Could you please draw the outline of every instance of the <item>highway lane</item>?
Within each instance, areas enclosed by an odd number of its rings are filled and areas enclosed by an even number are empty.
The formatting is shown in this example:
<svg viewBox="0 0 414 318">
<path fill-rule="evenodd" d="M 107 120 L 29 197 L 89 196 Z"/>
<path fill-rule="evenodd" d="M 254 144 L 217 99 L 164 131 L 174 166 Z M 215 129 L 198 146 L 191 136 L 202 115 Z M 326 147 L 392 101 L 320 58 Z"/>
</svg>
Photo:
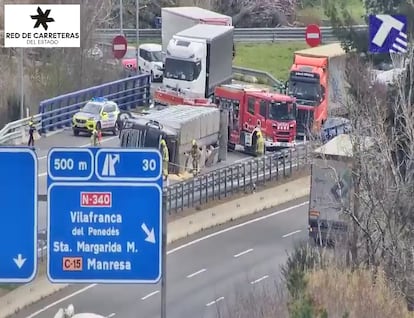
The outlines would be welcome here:
<svg viewBox="0 0 414 318">
<path fill-rule="evenodd" d="M 217 306 L 223 306 L 223 311 L 234 293 L 242 291 L 247 293 L 256 286 L 272 285 L 273 281 L 279 278 L 279 266 L 286 258 L 286 250 L 291 249 L 295 241 L 306 238 L 306 202 L 295 205 L 215 232 L 189 242 L 169 251 L 167 264 L 168 268 L 168 318 L 193 317 L 217 317 Z M 14 318 L 52 317 L 60 307 L 73 303 L 78 312 L 94 312 L 106 315 L 114 314 L 114 317 L 130 318 L 137 317 L 159 317 L 160 285 L 99 285 L 86 287 L 83 291 L 68 299 L 67 295 L 82 287 L 71 287 L 16 314 Z M 67 297 L 62 301 L 58 301 L 63 297 Z"/>
</svg>

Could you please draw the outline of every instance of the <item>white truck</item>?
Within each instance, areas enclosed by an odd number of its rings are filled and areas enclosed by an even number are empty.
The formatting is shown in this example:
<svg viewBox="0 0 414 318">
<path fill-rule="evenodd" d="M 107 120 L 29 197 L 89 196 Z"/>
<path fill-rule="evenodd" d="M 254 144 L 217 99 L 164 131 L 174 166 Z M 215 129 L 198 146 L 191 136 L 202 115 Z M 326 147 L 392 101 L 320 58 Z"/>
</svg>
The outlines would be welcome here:
<svg viewBox="0 0 414 318">
<path fill-rule="evenodd" d="M 165 53 L 171 39 L 175 34 L 198 24 L 206 24 L 230 26 L 232 25 L 232 19 L 231 17 L 198 7 L 167 7 L 161 9 L 162 27 L 162 48 Z"/>
<path fill-rule="evenodd" d="M 213 94 L 216 86 L 224 84 L 231 83 L 232 77 L 232 62 L 233 40 L 234 28 L 231 26 L 223 26 L 203 24 L 199 24 L 180 32 L 173 36 L 167 47 L 164 69 L 163 87 L 165 88 L 182 92 L 192 98 L 207 98 Z"/>
<path fill-rule="evenodd" d="M 351 171 L 352 155 L 352 143 L 349 135 L 343 134 L 332 139 L 322 146 L 314 150 L 313 155 L 311 169 L 311 182 L 309 206 L 309 216 L 308 220 L 309 237 L 318 245 L 332 244 L 342 235 L 347 231 L 348 218 L 344 212 L 350 208 L 352 188 L 352 175 Z"/>
</svg>

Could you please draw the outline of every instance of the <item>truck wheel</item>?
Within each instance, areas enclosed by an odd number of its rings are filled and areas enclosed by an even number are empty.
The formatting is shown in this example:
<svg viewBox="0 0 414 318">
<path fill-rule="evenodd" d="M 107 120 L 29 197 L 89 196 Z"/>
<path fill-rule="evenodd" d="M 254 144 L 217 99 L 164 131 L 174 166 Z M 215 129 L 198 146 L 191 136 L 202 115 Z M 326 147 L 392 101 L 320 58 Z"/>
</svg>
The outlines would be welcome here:
<svg viewBox="0 0 414 318">
<path fill-rule="evenodd" d="M 237 145 L 230 143 L 228 143 L 228 150 L 230 151 L 234 151 L 236 146 Z"/>
<path fill-rule="evenodd" d="M 74 136 L 79 136 L 79 130 L 77 129 L 73 129 L 73 132 Z"/>
<path fill-rule="evenodd" d="M 97 130 L 101 130 L 101 122 L 97 122 L 96 124 L 96 128 Z"/>
<path fill-rule="evenodd" d="M 118 135 L 118 122 L 116 122 L 112 130 L 113 135 L 116 136 Z"/>
<path fill-rule="evenodd" d="M 151 78 L 150 76 L 151 83 L 154 82 L 154 75 L 152 70 L 151 73 Z"/>
</svg>

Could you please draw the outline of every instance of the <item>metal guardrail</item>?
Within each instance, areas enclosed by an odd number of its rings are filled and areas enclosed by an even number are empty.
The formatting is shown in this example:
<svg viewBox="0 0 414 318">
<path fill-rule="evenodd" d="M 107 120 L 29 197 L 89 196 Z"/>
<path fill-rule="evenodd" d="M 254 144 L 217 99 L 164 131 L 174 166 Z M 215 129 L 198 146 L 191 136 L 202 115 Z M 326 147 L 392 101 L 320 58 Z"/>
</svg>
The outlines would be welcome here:
<svg viewBox="0 0 414 318">
<path fill-rule="evenodd" d="M 294 171 L 302 168 L 309 163 L 308 155 L 310 148 L 310 144 L 305 144 L 292 149 L 276 152 L 272 152 L 265 156 L 230 165 L 169 186 L 163 191 L 167 191 L 167 210 L 169 214 L 178 213 L 187 208 L 199 207 L 212 201 L 227 198 L 238 193 L 250 193 L 257 188 L 264 185 L 269 182 L 282 179 L 291 176 Z"/>
<path fill-rule="evenodd" d="M 63 95 L 50 99 L 41 102 L 39 108 L 39 114 L 33 116 L 38 131 L 43 134 L 44 133 L 71 126 L 72 116 L 89 100 L 93 97 L 105 97 L 116 102 L 121 110 L 128 110 L 133 109 L 139 106 L 148 105 L 150 100 L 150 75 L 146 74 L 141 74 L 101 85 L 78 91 Z M 10 145 L 21 144 L 27 135 L 29 118 L 25 118 L 7 124 L 0 132 L 0 145 Z"/>
<path fill-rule="evenodd" d="M 11 122 L 5 125 L 0 131 L 0 145 L 11 145 L 17 143 L 23 143 L 28 133 L 30 117 Z M 37 130 L 41 129 L 41 115 L 40 114 L 33 116 L 33 118 Z"/>
<path fill-rule="evenodd" d="M 71 126 L 72 116 L 89 100 L 94 97 L 105 97 L 117 103 L 120 109 L 125 110 L 133 109 L 139 106 L 149 105 L 150 96 L 150 75 L 146 74 L 141 74 L 90 88 L 52 98 L 41 102 L 39 108 L 39 113 L 41 117 L 41 127 L 40 132 L 43 133 Z"/>
<path fill-rule="evenodd" d="M 258 79 L 263 79 L 267 82 L 265 84 L 272 86 L 276 86 L 278 87 L 284 84 L 283 82 L 277 79 L 271 74 L 267 72 L 253 69 L 235 66 L 233 66 L 233 74 L 241 74 L 245 76 L 247 75 L 250 76 L 254 77 Z"/>
<path fill-rule="evenodd" d="M 304 40 L 306 27 L 298 27 L 294 28 L 290 27 L 280 27 L 278 28 L 235 28 L 234 33 L 234 41 L 239 42 L 270 42 L 287 41 Z M 120 34 L 120 29 L 98 29 L 95 36 L 96 40 L 105 41 L 111 41 L 114 36 Z M 139 29 L 139 37 L 142 39 L 161 39 L 161 29 Z M 337 40 L 334 35 L 332 27 L 321 27 L 322 38 L 322 42 L 329 42 Z M 135 41 L 136 37 L 136 29 L 124 29 L 124 34 L 128 40 L 132 40 Z M 353 30 L 367 30 L 367 25 L 355 25 Z"/>
</svg>

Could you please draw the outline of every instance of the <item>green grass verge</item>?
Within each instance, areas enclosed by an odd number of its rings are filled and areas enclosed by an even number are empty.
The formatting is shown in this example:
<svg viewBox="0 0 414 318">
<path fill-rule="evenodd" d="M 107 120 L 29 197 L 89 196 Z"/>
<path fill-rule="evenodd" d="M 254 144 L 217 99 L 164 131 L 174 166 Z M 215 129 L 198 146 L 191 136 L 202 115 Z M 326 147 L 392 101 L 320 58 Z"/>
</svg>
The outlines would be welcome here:
<svg viewBox="0 0 414 318">
<path fill-rule="evenodd" d="M 236 56 L 233 64 L 237 66 L 255 69 L 265 71 L 273 75 L 278 79 L 283 81 L 287 79 L 289 68 L 291 67 L 293 60 L 293 55 L 294 51 L 306 48 L 307 46 L 305 42 L 301 41 L 302 42 L 290 42 L 268 43 L 240 43 L 236 44 Z"/>
<path fill-rule="evenodd" d="M 307 7 L 298 11 L 297 14 L 297 20 L 305 24 L 316 23 L 316 24 L 325 25 L 324 21 L 329 21 L 329 18 L 325 14 L 323 4 L 326 0 L 321 0 L 319 5 L 316 5 L 312 7 Z M 347 0 L 345 7 L 353 18 L 358 24 L 366 24 L 363 17 L 366 13 L 362 0 Z M 340 1 L 338 1 L 338 8 L 340 4 Z"/>
</svg>

